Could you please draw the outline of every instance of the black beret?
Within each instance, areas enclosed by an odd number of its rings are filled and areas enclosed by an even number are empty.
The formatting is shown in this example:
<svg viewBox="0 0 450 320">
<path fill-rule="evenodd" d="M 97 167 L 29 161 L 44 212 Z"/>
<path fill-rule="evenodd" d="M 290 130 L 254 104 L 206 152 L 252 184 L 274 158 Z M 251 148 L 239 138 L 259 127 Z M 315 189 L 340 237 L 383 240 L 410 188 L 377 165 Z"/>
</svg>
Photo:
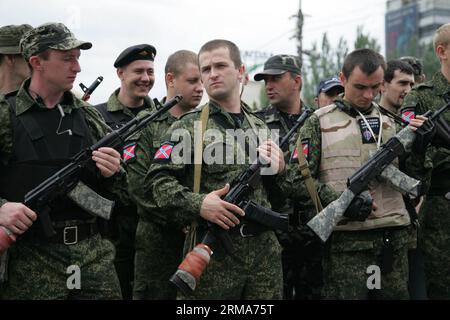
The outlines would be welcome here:
<svg viewBox="0 0 450 320">
<path fill-rule="evenodd" d="M 156 49 L 152 45 L 146 44 L 141 44 L 139 45 L 131 46 L 122 51 L 114 63 L 114 67 L 118 68 L 126 65 L 136 60 L 149 60 L 154 61 L 154 57 L 156 56 Z"/>
</svg>

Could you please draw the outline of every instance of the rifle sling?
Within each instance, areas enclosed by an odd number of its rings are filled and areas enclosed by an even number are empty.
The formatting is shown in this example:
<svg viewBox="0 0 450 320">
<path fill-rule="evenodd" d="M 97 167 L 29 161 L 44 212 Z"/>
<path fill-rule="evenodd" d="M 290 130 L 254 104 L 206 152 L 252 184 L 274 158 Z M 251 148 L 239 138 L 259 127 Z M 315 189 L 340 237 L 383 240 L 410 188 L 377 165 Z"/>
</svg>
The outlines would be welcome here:
<svg viewBox="0 0 450 320">
<path fill-rule="evenodd" d="M 300 135 L 297 140 L 298 159 L 299 163 L 299 169 L 304 179 L 305 184 L 309 194 L 311 198 L 314 203 L 316 210 L 316 214 L 323 210 L 322 204 L 321 203 L 320 198 L 317 192 L 316 186 L 312 178 L 306 159 L 303 152 L 303 148 Z"/>
<path fill-rule="evenodd" d="M 209 105 L 206 105 L 203 109 L 201 113 L 200 119 L 201 123 L 200 129 L 199 136 L 200 141 L 194 147 L 194 176 L 193 193 L 200 193 L 201 171 L 202 167 L 204 134 L 209 118 Z M 195 219 L 191 224 L 189 232 L 188 237 L 190 237 L 189 242 L 188 252 L 193 250 L 197 242 L 197 231 L 198 223 Z"/>
</svg>

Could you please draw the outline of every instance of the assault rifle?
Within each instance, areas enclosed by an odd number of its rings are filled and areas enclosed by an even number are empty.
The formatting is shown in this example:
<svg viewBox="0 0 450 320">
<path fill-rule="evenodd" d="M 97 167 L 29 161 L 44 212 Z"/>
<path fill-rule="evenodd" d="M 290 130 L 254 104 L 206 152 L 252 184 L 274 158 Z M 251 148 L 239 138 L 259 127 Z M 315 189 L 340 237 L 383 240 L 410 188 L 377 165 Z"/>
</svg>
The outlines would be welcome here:
<svg viewBox="0 0 450 320">
<path fill-rule="evenodd" d="M 399 156 L 407 152 L 410 152 L 416 135 L 409 124 L 393 137 L 388 140 L 367 162 L 348 178 L 347 183 L 347 188 L 338 199 L 332 202 L 311 220 L 307 224 L 323 241 L 327 240 L 334 228 L 340 220 L 355 196 L 367 189 L 370 181 L 380 175 L 391 162 Z M 432 111 L 428 111 L 423 115 L 430 118 L 426 121 L 432 121 L 433 123 L 439 119 L 440 114 L 445 111 L 450 107 L 449 103 L 430 115 Z"/>
<path fill-rule="evenodd" d="M 176 96 L 164 104 L 161 108 L 154 112 L 141 117 L 135 117 L 119 129 L 115 130 L 108 134 L 92 146 L 86 149 L 81 151 L 71 158 L 70 163 L 65 166 L 26 194 L 23 203 L 37 213 L 42 225 L 44 233 L 48 238 L 55 234 L 49 215 L 50 210 L 49 203 L 59 196 L 65 195 L 78 184 L 80 171 L 91 161 L 92 156 L 92 152 L 104 147 L 108 147 L 115 148 L 123 145 L 126 139 L 143 129 L 152 121 L 167 111 L 178 103 L 183 98 L 180 96 Z"/>
<path fill-rule="evenodd" d="M 84 93 L 83 97 L 82 95 L 82 100 L 84 101 L 88 101 L 91 95 L 101 82 L 103 81 L 103 78 L 104 77 L 100 76 L 88 87 L 87 87 L 82 83 L 79 84 Z"/>
<path fill-rule="evenodd" d="M 285 231 L 288 229 L 288 219 L 287 215 L 280 214 L 262 206 L 248 199 L 251 194 L 254 190 L 259 181 L 261 167 L 263 163 L 259 162 L 253 164 L 244 171 L 232 182 L 230 191 L 225 196 L 222 200 L 236 205 L 244 210 L 247 222 L 243 222 L 233 228 L 238 228 L 241 235 L 245 236 L 247 233 L 246 229 L 250 224 L 252 227 L 252 232 L 260 232 L 265 230 L 274 229 Z M 236 252 L 229 234 L 227 231 L 216 224 L 208 223 L 208 230 L 201 243 L 196 246 L 192 251 L 188 253 L 176 272 L 169 280 L 186 295 L 194 291 L 199 278 L 209 262 L 212 252 L 210 248 L 217 242 L 221 243 L 227 253 L 231 255 Z M 282 148 L 287 144 L 292 136 L 310 115 L 313 111 L 310 109 L 305 109 L 288 133 L 281 140 L 279 147 Z"/>
</svg>

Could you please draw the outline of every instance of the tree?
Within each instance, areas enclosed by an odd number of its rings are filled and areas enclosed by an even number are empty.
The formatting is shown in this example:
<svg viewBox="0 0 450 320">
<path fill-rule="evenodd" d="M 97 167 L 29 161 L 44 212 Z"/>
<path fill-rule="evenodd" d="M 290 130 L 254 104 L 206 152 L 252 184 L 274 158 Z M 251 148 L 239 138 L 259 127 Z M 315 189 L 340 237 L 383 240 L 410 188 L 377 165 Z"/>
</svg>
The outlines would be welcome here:
<svg viewBox="0 0 450 320">
<path fill-rule="evenodd" d="M 426 76 L 426 79 L 431 79 L 431 78 L 434 74 L 440 70 L 440 65 L 439 60 L 436 55 L 435 52 L 434 47 L 432 42 L 429 43 L 421 46 L 421 54 L 424 72 Z"/>
<path fill-rule="evenodd" d="M 349 47 L 346 40 L 341 37 L 336 48 L 331 47 L 326 31 L 323 35 L 320 47 L 320 51 L 317 50 L 318 46 L 317 42 L 313 43 L 312 49 L 308 53 L 309 58 L 305 60 L 302 73 L 303 85 L 302 91 L 303 99 L 307 105 L 313 105 L 316 92 L 319 83 L 323 79 L 338 75 L 341 69 L 345 57 L 349 51 Z M 378 52 L 380 51 L 381 47 L 376 39 L 371 37 L 369 34 L 364 34 L 362 26 L 357 26 L 357 36 L 354 44 L 354 48 L 370 48 Z"/>
<path fill-rule="evenodd" d="M 364 34 L 363 29 L 363 25 L 362 27 L 361 25 L 357 27 L 357 36 L 354 45 L 354 49 L 368 48 L 373 50 L 377 52 L 381 52 L 381 47 L 378 43 L 377 39 L 373 38 L 371 38 L 369 34 Z"/>
</svg>

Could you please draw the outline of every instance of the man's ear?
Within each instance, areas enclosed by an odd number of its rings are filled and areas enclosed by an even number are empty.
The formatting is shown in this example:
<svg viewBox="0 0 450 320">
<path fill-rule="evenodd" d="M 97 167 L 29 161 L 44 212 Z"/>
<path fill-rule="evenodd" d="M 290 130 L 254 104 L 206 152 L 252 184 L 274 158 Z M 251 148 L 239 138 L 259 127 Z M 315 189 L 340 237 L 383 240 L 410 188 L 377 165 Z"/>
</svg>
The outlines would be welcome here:
<svg viewBox="0 0 450 320">
<path fill-rule="evenodd" d="M 246 84 L 244 83 L 246 79 L 245 77 L 246 73 L 245 70 L 245 66 L 246 65 L 242 64 L 241 65 L 239 68 L 239 78 L 240 82 Z"/>
<path fill-rule="evenodd" d="M 343 86 L 345 87 L 347 80 L 347 79 L 343 73 L 342 70 L 339 74 L 339 78 Z"/>
<path fill-rule="evenodd" d="M 124 69 L 120 67 L 116 69 L 116 73 L 118 77 L 122 82 L 123 80 Z"/>
<path fill-rule="evenodd" d="M 174 87 L 174 83 L 175 77 L 173 73 L 169 72 L 165 75 L 165 79 L 166 85 L 169 89 L 170 88 Z"/>
<path fill-rule="evenodd" d="M 445 46 L 441 44 L 436 47 L 435 52 L 440 61 L 445 60 L 447 59 L 445 54 L 446 50 L 450 50 L 448 49 L 448 45 L 446 46 Z"/>
<path fill-rule="evenodd" d="M 37 70 L 38 71 L 42 70 L 42 67 L 41 58 L 37 56 L 31 56 L 29 59 L 29 64 L 32 66 L 33 70 Z"/>
</svg>

